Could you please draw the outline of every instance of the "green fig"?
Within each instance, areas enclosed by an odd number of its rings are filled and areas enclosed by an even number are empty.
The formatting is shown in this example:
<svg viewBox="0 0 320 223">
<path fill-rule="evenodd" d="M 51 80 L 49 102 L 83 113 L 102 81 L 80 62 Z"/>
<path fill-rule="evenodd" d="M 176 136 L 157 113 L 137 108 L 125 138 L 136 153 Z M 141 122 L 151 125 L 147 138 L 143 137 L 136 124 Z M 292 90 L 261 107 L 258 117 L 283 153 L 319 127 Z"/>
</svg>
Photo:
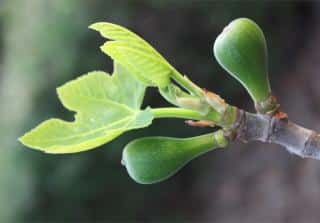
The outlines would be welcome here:
<svg viewBox="0 0 320 223">
<path fill-rule="evenodd" d="M 274 103 L 270 98 L 271 96 L 271 91 L 268 76 L 268 57 L 266 41 L 263 32 L 257 24 L 251 20 L 246 18 L 240 18 L 231 22 L 216 39 L 213 47 L 214 55 L 220 65 L 243 85 L 246 89 L 257 106 L 266 106 L 269 108 L 262 108 L 259 110 L 268 110 L 272 109 L 268 103 Z"/>
<path fill-rule="evenodd" d="M 122 159 L 122 163 L 126 168 L 131 178 L 132 178 L 137 182 L 143 184 L 150 184 L 159 182 L 164 180 L 175 174 L 180 169 L 191 160 L 198 156 L 215 148 L 220 147 L 225 147 L 228 142 L 221 130 L 217 131 L 217 132 L 190 138 L 153 137 L 148 137 L 137 139 L 129 143 L 124 149 Z"/>
</svg>

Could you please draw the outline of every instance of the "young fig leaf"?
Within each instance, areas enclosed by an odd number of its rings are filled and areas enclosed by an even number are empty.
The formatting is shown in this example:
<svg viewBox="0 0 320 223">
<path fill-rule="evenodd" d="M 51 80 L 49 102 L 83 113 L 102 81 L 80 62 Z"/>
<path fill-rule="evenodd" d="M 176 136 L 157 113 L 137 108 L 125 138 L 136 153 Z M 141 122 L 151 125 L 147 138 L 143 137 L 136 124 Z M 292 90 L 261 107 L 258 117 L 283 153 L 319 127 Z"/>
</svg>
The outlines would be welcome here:
<svg viewBox="0 0 320 223">
<path fill-rule="evenodd" d="M 198 97 L 193 95 L 188 94 L 179 87 L 173 83 L 169 83 L 165 88 L 159 89 L 160 94 L 169 102 L 179 107 L 180 107 L 197 111 L 201 113 L 201 114 L 205 114 L 209 112 L 209 108 L 208 104 L 203 101 Z"/>
<path fill-rule="evenodd" d="M 139 36 L 125 28 L 121 26 L 105 22 L 99 22 L 91 25 L 90 28 L 99 32 L 102 36 L 111 40 L 107 42 L 101 47 L 102 51 L 108 55 L 113 59 L 125 67 L 137 77 L 142 82 L 148 86 L 153 86 L 163 88 L 170 82 L 170 72 L 176 72 L 174 68 L 149 44 Z"/>
<path fill-rule="evenodd" d="M 148 137 L 137 139 L 129 143 L 125 148 L 123 152 L 122 162 L 125 166 L 131 178 L 132 178 L 137 182 L 143 184 L 150 184 L 159 182 L 164 180 L 175 174 L 179 170 L 190 161 L 196 157 L 217 147 L 225 147 L 228 143 L 227 139 L 223 136 L 223 132 L 220 130 L 217 132 L 190 138 L 151 137 Z"/>
<path fill-rule="evenodd" d="M 251 96 L 255 103 L 266 101 L 270 95 L 271 91 L 268 76 L 268 64 L 266 40 L 262 31 L 256 23 L 249 19 L 245 18 L 240 18 L 231 22 L 216 39 L 214 45 L 214 55 L 220 65 L 243 85 Z"/>
<path fill-rule="evenodd" d="M 44 122 L 20 138 L 20 141 L 26 146 L 43 151 L 47 153 L 74 153 L 92 149 L 110 141 L 123 133 L 132 129 L 142 128 L 151 124 L 153 117 L 150 109 L 140 110 L 140 108 L 145 91 L 145 87 L 138 81 L 124 68 L 117 64 L 115 64 L 114 72 L 112 76 L 101 71 L 97 71 L 91 72 L 65 84 L 57 89 L 58 95 L 65 108 L 75 112 L 75 121 L 69 122 L 58 119 L 50 119 Z"/>
</svg>

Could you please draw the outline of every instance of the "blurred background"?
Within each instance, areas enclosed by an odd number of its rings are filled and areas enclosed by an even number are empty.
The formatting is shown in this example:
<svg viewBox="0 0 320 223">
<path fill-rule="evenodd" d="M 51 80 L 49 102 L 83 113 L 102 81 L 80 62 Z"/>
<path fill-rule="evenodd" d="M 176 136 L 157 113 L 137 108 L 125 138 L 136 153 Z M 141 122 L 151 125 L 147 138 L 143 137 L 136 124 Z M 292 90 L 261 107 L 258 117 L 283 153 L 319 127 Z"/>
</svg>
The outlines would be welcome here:
<svg viewBox="0 0 320 223">
<path fill-rule="evenodd" d="M 268 42 L 270 61 L 270 78 L 273 89 L 283 107 L 291 119 L 309 128 L 320 130 L 320 2 L 304 1 L 241 1 L 135 0 L 126 1 L 98 0 L 0 0 L 0 222 L 199 222 L 244 222 L 320 222 L 320 162 L 296 157 L 278 146 L 258 143 L 236 144 L 225 150 L 216 150 L 191 162 L 176 175 L 167 181 L 153 185 L 140 185 L 131 180 L 120 163 L 122 149 L 126 143 L 139 136 L 158 135 L 183 137 L 198 135 L 210 130 L 187 127 L 182 120 L 156 120 L 150 128 L 128 133 L 99 149 L 73 155 L 50 155 L 27 149 L 17 142 L 17 138 L 35 125 L 50 117 L 71 118 L 72 114 L 68 113 L 59 102 L 55 91 L 56 87 L 88 71 L 101 69 L 111 71 L 111 60 L 100 51 L 99 46 L 106 40 L 87 28 L 92 22 L 107 21 L 123 25 L 135 31 L 151 43 L 180 71 L 186 74 L 198 84 L 219 94 L 232 104 L 253 111 L 253 105 L 244 89 L 221 69 L 213 58 L 212 47 L 215 38 L 230 21 L 239 17 L 247 17 L 256 21 L 263 29 Z M 155 91 L 150 89 L 144 103 L 154 106 L 168 106 Z"/>
</svg>

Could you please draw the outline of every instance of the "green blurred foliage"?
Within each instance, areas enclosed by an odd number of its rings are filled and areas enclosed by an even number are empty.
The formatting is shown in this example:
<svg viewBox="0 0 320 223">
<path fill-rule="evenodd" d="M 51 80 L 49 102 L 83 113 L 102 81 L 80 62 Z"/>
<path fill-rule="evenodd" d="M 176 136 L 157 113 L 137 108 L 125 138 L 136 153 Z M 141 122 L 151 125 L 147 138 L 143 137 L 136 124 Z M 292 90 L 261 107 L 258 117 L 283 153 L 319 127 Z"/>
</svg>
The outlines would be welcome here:
<svg viewBox="0 0 320 223">
<path fill-rule="evenodd" d="M 122 149 L 128 141 L 138 136 L 157 135 L 184 137 L 198 135 L 208 130 L 188 128 L 179 120 L 167 120 L 155 121 L 152 127 L 127 134 L 105 146 L 89 152 L 70 155 L 49 155 L 27 149 L 17 142 L 18 136 L 50 116 L 71 119 L 72 115 L 59 104 L 55 91 L 56 87 L 71 79 L 89 71 L 102 69 L 111 72 L 111 61 L 98 50 L 104 40 L 86 26 L 98 21 L 108 21 L 123 25 L 137 32 L 153 44 L 180 71 L 184 73 L 201 86 L 215 91 L 234 104 L 242 105 L 244 99 L 248 101 L 248 96 L 238 83 L 223 73 L 222 69 L 213 61 L 212 46 L 215 37 L 230 20 L 238 17 L 245 16 L 253 19 L 264 28 L 269 44 L 272 66 L 270 70 L 280 69 L 281 59 L 289 48 L 298 42 L 300 36 L 292 36 L 291 40 L 283 41 L 285 36 L 297 27 L 287 21 L 299 16 L 296 10 L 296 4 L 270 4 L 263 2 L 232 3 L 204 1 L 172 1 L 154 0 L 150 1 L 56 0 L 0 0 L 0 140 L 2 147 L 0 159 L 0 222 L 37 222 L 120 221 L 149 221 L 155 219 L 159 221 L 182 221 L 201 216 L 202 210 L 201 202 L 193 195 L 196 188 L 196 182 L 206 171 L 205 158 L 201 158 L 185 168 L 175 177 L 163 183 L 150 186 L 138 185 L 131 180 L 120 163 Z M 151 88 L 145 102 L 155 107 L 167 105 Z M 277 28 L 285 24 L 283 31 L 272 27 L 272 21 L 278 22 Z"/>
</svg>

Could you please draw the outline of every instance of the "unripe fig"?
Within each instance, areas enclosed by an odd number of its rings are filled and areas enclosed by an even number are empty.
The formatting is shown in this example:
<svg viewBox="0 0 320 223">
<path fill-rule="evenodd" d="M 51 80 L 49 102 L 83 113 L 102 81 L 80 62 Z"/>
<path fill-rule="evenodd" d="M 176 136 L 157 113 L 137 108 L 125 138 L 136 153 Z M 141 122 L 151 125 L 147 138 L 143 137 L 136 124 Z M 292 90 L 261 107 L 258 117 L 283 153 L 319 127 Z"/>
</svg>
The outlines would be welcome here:
<svg viewBox="0 0 320 223">
<path fill-rule="evenodd" d="M 217 132 L 200 136 L 189 138 L 154 137 L 147 137 L 134 140 L 127 145 L 123 151 L 122 162 L 125 166 L 131 178 L 132 178 L 137 182 L 143 184 L 150 184 L 162 181 L 173 175 L 186 164 L 191 160 L 198 156 L 215 148 L 220 147 L 224 147 L 228 143 L 221 130 L 217 131 Z"/>
<path fill-rule="evenodd" d="M 240 18 L 231 22 L 216 39 L 214 45 L 214 55 L 218 62 L 224 69 L 241 83 L 246 89 L 256 104 L 262 103 L 271 99 L 269 99 L 271 92 L 268 76 L 268 64 L 266 40 L 262 31 L 256 23 L 249 19 L 245 18 Z"/>
</svg>

